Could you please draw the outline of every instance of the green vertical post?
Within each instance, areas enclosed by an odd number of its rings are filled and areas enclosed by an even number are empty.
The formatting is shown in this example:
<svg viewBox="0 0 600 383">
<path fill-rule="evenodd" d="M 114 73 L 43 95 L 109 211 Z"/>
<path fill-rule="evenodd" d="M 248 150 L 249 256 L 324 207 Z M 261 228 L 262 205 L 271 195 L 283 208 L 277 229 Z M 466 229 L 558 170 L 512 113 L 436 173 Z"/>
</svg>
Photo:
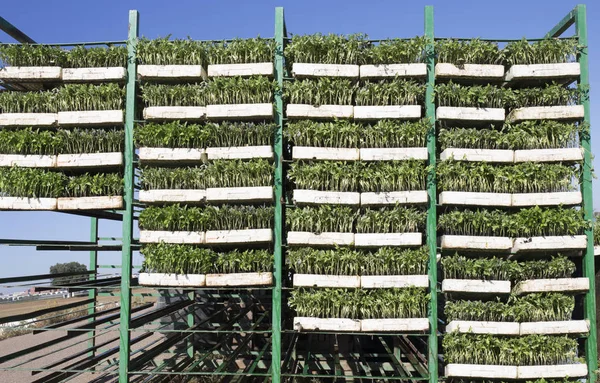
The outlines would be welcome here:
<svg viewBox="0 0 600 383">
<path fill-rule="evenodd" d="M 275 120 L 277 127 L 274 134 L 274 152 L 275 172 L 274 176 L 275 194 L 274 237 L 274 263 L 273 272 L 274 284 L 272 294 L 272 360 L 271 365 L 272 383 L 279 383 L 281 376 L 281 318 L 282 296 L 282 268 L 283 262 L 282 258 L 283 230 L 284 226 L 283 215 L 284 192 L 283 187 L 283 163 L 282 159 L 283 153 L 283 117 L 284 111 L 282 90 L 283 86 L 284 66 L 284 37 L 285 31 L 283 7 L 276 7 L 275 18 L 275 41 L 276 45 L 274 61 L 274 70 L 278 88 L 274 93 L 275 107 Z"/>
<path fill-rule="evenodd" d="M 94 274 L 89 275 L 89 280 L 95 280 L 98 267 L 98 254 L 97 250 L 91 250 L 89 256 L 89 266 L 87 270 L 94 271 Z M 90 219 L 90 242 L 98 243 L 98 218 L 94 217 Z M 97 301 L 97 289 L 90 289 L 88 292 L 88 298 L 94 301 L 88 304 L 88 315 L 91 315 L 95 313 Z M 89 342 L 88 340 L 88 347 L 92 350 L 95 345 L 95 331 L 93 330 L 88 333 Z M 89 356 L 92 357 L 95 355 L 95 351 L 91 350 Z M 88 322 L 93 322 L 96 318 L 90 318 Z"/>
<path fill-rule="evenodd" d="M 598 367 L 597 333 L 596 320 L 595 287 L 595 273 L 594 256 L 593 229 L 591 226 L 586 230 L 587 246 L 583 260 L 583 275 L 589 279 L 589 289 L 584 298 L 584 318 L 590 322 L 590 329 L 589 334 L 585 341 L 585 350 L 588 369 L 588 383 L 596 382 L 596 371 Z M 581 184 L 584 218 L 591 223 L 594 217 L 592 195 L 592 161 L 590 136 L 582 135 L 581 139 L 584 155 Z M 586 9 L 585 5 L 579 4 L 576 8 L 575 18 L 576 30 L 581 50 L 578 56 L 580 67 L 580 86 L 589 87 L 588 48 Z M 589 97 L 585 97 L 582 101 L 584 108 L 584 122 L 590 124 L 590 104 Z"/>
<path fill-rule="evenodd" d="M 136 113 L 136 82 L 137 74 L 136 51 L 139 29 L 138 21 L 139 15 L 136 10 L 130 10 L 129 15 L 129 25 L 127 47 L 128 54 L 126 94 L 125 127 L 124 172 L 124 206 L 122 226 L 122 249 L 120 303 L 120 329 L 119 372 L 119 383 L 125 383 L 129 381 L 128 376 L 129 365 L 130 345 L 131 293 L 130 289 L 132 274 L 132 252 L 133 218 L 134 172 L 133 165 L 134 155 L 133 132 Z"/>
<path fill-rule="evenodd" d="M 194 357 L 194 343 L 195 333 L 191 333 L 187 340 L 187 352 L 189 357 L 192 358 Z M 188 307 L 189 312 L 187 315 L 187 327 L 190 328 L 194 327 L 195 320 L 194 316 L 195 304 Z M 188 297 L 191 301 L 195 302 L 195 291 L 188 292 Z"/>
<path fill-rule="evenodd" d="M 425 6 L 425 36 L 427 40 L 426 51 L 427 77 L 425 99 L 425 114 L 430 123 L 430 127 L 427 136 L 428 162 L 430 169 L 428 175 L 428 203 L 426 239 L 429 252 L 429 268 L 428 273 L 429 277 L 430 297 L 429 317 L 430 327 L 428 361 L 429 383 L 438 383 L 438 359 L 437 316 L 438 306 L 437 287 L 438 283 L 437 276 L 437 216 L 436 207 L 437 199 L 435 167 L 436 163 L 436 125 L 434 95 L 435 73 L 434 24 L 433 6 Z"/>
</svg>

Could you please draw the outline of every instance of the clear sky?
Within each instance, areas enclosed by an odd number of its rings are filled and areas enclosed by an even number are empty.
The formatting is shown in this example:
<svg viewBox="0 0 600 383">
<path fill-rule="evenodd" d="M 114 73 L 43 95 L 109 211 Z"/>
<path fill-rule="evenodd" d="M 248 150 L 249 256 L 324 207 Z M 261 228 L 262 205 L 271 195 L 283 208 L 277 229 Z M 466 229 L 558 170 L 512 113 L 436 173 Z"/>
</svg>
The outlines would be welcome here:
<svg viewBox="0 0 600 383">
<path fill-rule="evenodd" d="M 169 35 L 181 38 L 189 36 L 195 39 L 224 39 L 238 37 L 272 37 L 274 32 L 274 7 L 284 6 L 288 32 L 293 34 L 328 33 L 367 33 L 371 38 L 410 37 L 424 34 L 424 5 L 433 5 L 435 14 L 435 35 L 441 37 L 476 37 L 500 39 L 531 38 L 542 37 L 579 2 L 571 0 L 551 0 L 455 1 L 445 0 L 425 1 L 415 0 L 325 1 L 321 0 L 271 1 L 190 0 L 166 1 L 149 0 L 141 1 L 110 0 L 94 1 L 70 0 L 56 1 L 35 0 L 31 1 L 4 1 L 0 10 L 0 14 L 39 43 L 80 42 L 123 40 L 127 39 L 128 10 L 137 9 L 140 13 L 140 35 L 153 38 Z M 0 238 L 89 240 L 89 219 L 60 213 L 0 212 Z M 37 252 L 32 248 L 0 247 L 0 277 L 47 273 L 50 266 L 58 262 L 78 261 L 88 264 L 88 252 Z M 595 123 L 600 124 L 600 113 L 595 109 L 600 103 L 598 98 L 600 50 L 600 2 L 588 0 L 588 28 L 592 110 L 593 153 L 599 152 L 600 138 L 595 137 Z M 120 224 L 102 221 L 100 236 L 120 236 Z M 120 264 L 120 253 L 100 253 L 99 264 Z M 594 206 L 600 211 L 600 184 L 595 179 Z M 13 42 L 7 35 L 0 34 L 0 42 Z M 133 264 L 141 264 L 141 256 L 135 255 Z"/>
</svg>

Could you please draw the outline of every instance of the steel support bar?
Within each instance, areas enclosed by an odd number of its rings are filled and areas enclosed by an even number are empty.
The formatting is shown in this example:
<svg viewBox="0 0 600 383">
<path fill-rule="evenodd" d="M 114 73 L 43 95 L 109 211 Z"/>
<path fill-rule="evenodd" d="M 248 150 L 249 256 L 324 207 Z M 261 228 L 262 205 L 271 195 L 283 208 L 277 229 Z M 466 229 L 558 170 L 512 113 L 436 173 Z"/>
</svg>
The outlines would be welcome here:
<svg viewBox="0 0 600 383">
<path fill-rule="evenodd" d="M 87 245 L 95 245 L 95 242 L 81 241 L 77 241 L 55 240 L 38 240 L 16 239 L 0 239 L 0 245 L 19 246 L 46 246 L 57 245 L 64 246 Z"/>
<path fill-rule="evenodd" d="M 577 8 L 570 12 L 556 25 L 546 34 L 546 37 L 550 37 L 554 38 L 558 37 L 563 33 L 571 26 L 575 23 L 576 14 Z"/>
<path fill-rule="evenodd" d="M 90 322 L 92 322 L 97 316 L 105 315 L 119 311 L 120 307 L 115 307 L 113 308 L 95 312 L 84 316 L 64 321 L 47 326 L 36 329 L 33 333 L 34 335 L 40 333 L 50 330 L 81 322 L 82 320 L 91 319 Z"/>
<path fill-rule="evenodd" d="M 127 383 L 130 357 L 130 336 L 131 304 L 132 252 L 133 224 L 134 171 L 133 167 L 134 153 L 133 132 L 136 115 L 136 94 L 137 62 L 136 55 L 139 30 L 139 13 L 132 9 L 129 13 L 129 24 L 127 48 L 128 54 L 126 96 L 125 127 L 124 172 L 124 201 L 125 209 L 123 213 L 122 230 L 122 245 L 120 305 L 121 306 L 120 317 L 119 372 L 119 383 Z"/>
<path fill-rule="evenodd" d="M 65 273 L 49 274 L 33 275 L 16 277 L 0 278 L 0 284 L 19 282 L 25 282 L 39 280 L 44 280 L 57 278 L 61 277 L 78 276 L 83 276 L 87 275 L 96 274 L 96 271 L 89 270 L 85 272 L 73 272 Z M 92 278 L 90 275 L 90 279 Z"/>
<path fill-rule="evenodd" d="M 95 301 L 92 299 L 88 299 L 83 301 L 75 302 L 59 306 L 51 307 L 29 312 L 27 313 L 4 317 L 0 319 L 0 324 L 15 322 L 38 317 L 45 314 L 52 313 L 58 311 L 65 310 L 80 306 L 86 305 Z"/>
<path fill-rule="evenodd" d="M 0 16 L 0 29 L 19 42 L 24 44 L 26 43 L 31 44 L 35 44 L 36 42 L 5 19 Z"/>
<path fill-rule="evenodd" d="M 281 318 L 282 296 L 283 238 L 284 218 L 283 206 L 284 202 L 283 167 L 283 120 L 284 116 L 283 93 L 284 59 L 284 44 L 285 30 L 284 11 L 283 7 L 276 7 L 275 16 L 275 45 L 276 43 L 274 62 L 275 76 L 278 86 L 275 92 L 275 121 L 277 126 L 274 138 L 275 172 L 274 176 L 275 194 L 274 235 L 274 264 L 273 271 L 274 285 L 272 293 L 272 360 L 271 371 L 273 383 L 279 383 L 281 379 Z"/>
<path fill-rule="evenodd" d="M 65 381 L 68 377 L 78 373 L 76 372 L 67 370 L 75 370 L 81 371 L 97 364 L 103 360 L 120 351 L 119 347 L 115 347 L 92 358 L 87 358 L 76 362 L 48 376 L 43 377 L 31 383 L 56 383 Z M 145 339 L 151 336 L 151 333 L 147 333 L 139 336 L 130 341 L 132 345 Z"/>
<path fill-rule="evenodd" d="M 435 74 L 434 16 L 432 6 L 425 6 L 425 36 L 427 40 L 426 50 L 427 78 L 425 100 L 425 113 L 430 125 L 427 136 L 428 162 L 429 166 L 428 181 L 428 203 L 426 241 L 429 252 L 429 265 L 428 269 L 430 293 L 429 318 L 430 327 L 428 361 L 429 383 L 438 383 L 438 341 L 437 326 L 438 322 L 437 269 L 437 216 L 436 205 L 437 201 L 435 168 L 436 164 L 436 122 L 434 96 Z"/>
<path fill-rule="evenodd" d="M 592 191 L 593 169 L 591 147 L 591 141 L 589 135 L 581 135 L 581 145 L 584 151 L 584 157 L 581 184 L 584 218 L 591 224 L 585 233 L 587 237 L 587 246 L 583 260 L 583 276 L 589 278 L 589 289 L 584 298 L 584 318 L 590 322 L 589 334 L 585 341 L 585 350 L 588 369 L 588 383 L 593 383 L 597 380 L 596 372 L 598 365 L 597 335 L 595 293 L 595 278 L 593 228 L 594 213 Z M 576 31 L 581 49 L 578 56 L 580 67 L 580 76 L 579 85 L 589 90 L 588 45 L 586 11 L 585 5 L 579 4 L 575 9 L 575 17 Z M 584 110 L 584 123 L 590 124 L 590 104 L 589 95 L 586 94 L 582 99 Z"/>
<path fill-rule="evenodd" d="M 96 280 L 96 275 L 98 267 L 98 252 L 95 250 L 91 250 L 89 256 L 89 271 L 93 272 L 94 274 L 90 276 L 90 280 Z M 92 289 L 88 291 L 88 298 L 94 301 L 88 305 L 88 316 L 92 316 L 95 314 L 98 295 L 96 289 Z M 98 243 L 98 218 L 90 218 L 90 242 Z M 95 356 L 95 337 L 94 335 L 95 331 L 91 331 L 88 335 L 89 339 L 88 343 L 88 347 L 90 351 L 89 356 L 91 357 Z M 89 321 L 93 321 L 93 316 Z"/>
</svg>

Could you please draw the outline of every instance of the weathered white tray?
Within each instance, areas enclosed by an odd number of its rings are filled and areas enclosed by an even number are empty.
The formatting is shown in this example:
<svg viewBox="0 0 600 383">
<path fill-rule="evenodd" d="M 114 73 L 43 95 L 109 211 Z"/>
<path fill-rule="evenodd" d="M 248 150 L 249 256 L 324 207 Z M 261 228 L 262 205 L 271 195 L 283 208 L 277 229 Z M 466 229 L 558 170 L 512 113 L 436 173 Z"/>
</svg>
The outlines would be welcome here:
<svg viewBox="0 0 600 383">
<path fill-rule="evenodd" d="M 246 273 L 239 273 L 217 274 L 206 274 L 206 286 L 250 286 L 271 285 L 273 282 L 273 274 L 270 272 L 250 272 Z"/>
<path fill-rule="evenodd" d="M 306 118 L 325 118 L 329 119 L 338 118 L 352 118 L 354 107 L 350 105 L 326 105 L 316 106 L 304 104 L 288 104 L 286 110 L 287 117 L 291 119 Z"/>
<path fill-rule="evenodd" d="M 273 104 L 269 103 L 260 103 L 258 104 L 230 104 L 208 105 L 206 108 L 206 115 L 208 119 L 236 119 L 240 118 L 255 119 L 266 119 L 273 118 L 274 113 L 273 108 Z"/>
<path fill-rule="evenodd" d="M 426 288 L 429 287 L 429 280 L 427 275 L 364 275 L 360 277 L 360 287 L 365 288 L 397 288 L 418 287 L 422 287 Z"/>
<path fill-rule="evenodd" d="M 435 65 L 435 76 L 439 78 L 473 79 L 500 80 L 504 78 L 504 65 L 486 64 L 471 64 L 457 65 L 449 63 L 439 63 Z"/>
<path fill-rule="evenodd" d="M 389 119 L 417 119 L 421 118 L 422 112 L 422 107 L 419 105 L 388 105 L 384 106 L 354 106 L 354 120 L 366 120 Z"/>
<path fill-rule="evenodd" d="M 57 124 L 58 118 L 58 113 L 0 113 L 0 126 L 30 126 L 34 127 L 43 126 L 53 126 Z"/>
<path fill-rule="evenodd" d="M 494 149 L 474 149 L 452 148 L 446 148 L 440 155 L 440 160 L 447 160 L 451 159 L 464 161 L 481 162 L 506 163 L 512 163 L 514 160 L 514 150 Z"/>
<path fill-rule="evenodd" d="M 509 113 L 507 117 L 507 122 L 516 122 L 528 120 L 573 120 L 582 119 L 584 116 L 584 109 L 583 105 L 572 105 L 570 106 L 556 106 L 534 107 L 530 107 L 518 108 Z"/>
<path fill-rule="evenodd" d="M 123 200 L 122 196 L 100 196 L 98 197 L 76 197 L 72 198 L 68 197 L 64 197 L 58 198 L 58 203 L 57 210 L 86 210 L 109 209 L 119 209 L 123 208 Z"/>
<path fill-rule="evenodd" d="M 153 190 L 139 190 L 139 201 L 144 203 L 183 202 L 187 204 L 197 204 L 204 203 L 206 199 L 206 190 L 180 189 L 155 189 Z"/>
<path fill-rule="evenodd" d="M 184 287 L 200 287 L 205 286 L 206 278 L 205 274 L 178 274 L 156 273 L 140 273 L 138 279 L 139 285 L 148 286 L 161 286 Z"/>
<path fill-rule="evenodd" d="M 23 167 L 46 168 L 51 168 L 56 166 L 57 155 L 32 155 L 10 154 L 0 154 L 0 167 L 10 167 L 14 166 Z"/>
<path fill-rule="evenodd" d="M 387 318 L 383 319 L 361 319 L 361 332 L 386 332 L 390 331 L 405 332 L 417 332 L 429 330 L 429 318 Z"/>
<path fill-rule="evenodd" d="M 60 154 L 57 156 L 56 167 L 61 168 L 82 168 L 105 167 L 119 167 L 123 165 L 123 154 L 119 152 L 111 152 L 109 153 L 95 153 L 73 154 Z"/>
<path fill-rule="evenodd" d="M 205 106 L 155 106 L 153 107 L 147 107 L 143 109 L 143 118 L 146 120 L 201 120 L 205 118 L 207 112 Z"/>
<path fill-rule="evenodd" d="M 560 149 L 543 149 L 521 150 L 515 150 L 514 155 L 514 162 L 562 162 L 579 161 L 583 160 L 583 148 L 562 148 Z"/>
<path fill-rule="evenodd" d="M 528 280 L 517 283 L 513 292 L 518 295 L 533 293 L 553 292 L 572 293 L 581 293 L 589 291 L 589 279 L 582 277 L 580 278 L 568 278 L 546 279 L 540 279 Z"/>
<path fill-rule="evenodd" d="M 210 230 L 206 232 L 205 244 L 235 244 L 258 243 L 268 243 L 272 241 L 273 237 L 272 229 L 245 229 L 241 230 Z"/>
<path fill-rule="evenodd" d="M 512 65 L 508 70 L 505 76 L 505 81 L 541 80 L 542 79 L 547 80 L 576 79 L 580 74 L 580 64 L 576 62 L 571 63 L 538 64 L 520 65 Z"/>
<path fill-rule="evenodd" d="M 494 379 L 517 379 L 518 373 L 518 366 L 490 365 L 464 364 L 447 364 L 446 366 L 445 373 L 447 377 L 481 378 Z"/>
<path fill-rule="evenodd" d="M 509 294 L 511 291 L 511 281 L 485 280 L 454 279 L 444 279 L 442 282 L 442 292 L 447 293 L 466 293 L 489 294 Z"/>
<path fill-rule="evenodd" d="M 511 206 L 512 200 L 512 195 L 509 193 L 497 193 L 475 192 L 449 191 L 445 191 L 439 194 L 439 205 L 452 205 L 475 206 Z"/>
<path fill-rule="evenodd" d="M 170 79 L 193 80 L 205 80 L 207 76 L 206 72 L 201 65 L 138 65 L 137 68 L 138 76 L 142 79 L 148 80 L 149 79 Z"/>
<path fill-rule="evenodd" d="M 572 250 L 585 249 L 587 246 L 587 237 L 584 235 L 578 235 L 574 236 L 553 236 L 539 237 L 519 238 L 515 239 L 513 248 L 511 253 L 515 253 L 523 251 L 543 251 L 554 250 L 558 251 L 563 250 Z"/>
<path fill-rule="evenodd" d="M 262 146 L 251 146 L 229 147 L 210 147 L 205 150 L 208 160 L 229 159 L 248 159 L 263 158 L 272 159 L 274 156 L 272 147 L 268 145 Z"/>
<path fill-rule="evenodd" d="M 328 331 L 346 331 L 359 332 L 361 329 L 361 324 L 360 320 L 341 318 L 325 318 L 303 317 L 294 317 L 294 329 L 297 331 L 309 331 L 313 330 Z"/>
<path fill-rule="evenodd" d="M 324 191 L 311 190 L 293 189 L 293 199 L 298 205 L 315 204 L 324 204 L 347 205 L 359 205 L 361 200 L 361 195 L 357 192 L 346 192 Z"/>
<path fill-rule="evenodd" d="M 574 205 L 581 204 L 582 200 L 581 192 L 575 191 L 573 192 L 563 192 L 541 193 L 513 193 L 511 205 L 514 206 L 543 206 L 566 205 Z"/>
<path fill-rule="evenodd" d="M 207 188 L 206 193 L 206 198 L 207 202 L 229 202 L 233 201 L 256 202 L 267 202 L 273 200 L 273 186 L 260 186 L 258 187 L 242 187 L 220 188 Z"/>
<path fill-rule="evenodd" d="M 232 77 L 236 76 L 245 77 L 257 75 L 260 76 L 267 76 L 272 77 L 274 74 L 273 62 L 266 62 L 264 63 L 253 63 L 231 64 L 212 64 L 208 65 L 208 77 Z"/>
<path fill-rule="evenodd" d="M 358 247 L 369 247 L 392 246 L 420 246 L 422 243 L 422 233 L 357 233 L 354 238 L 355 246 Z"/>
<path fill-rule="evenodd" d="M 293 287 L 322 287 L 345 288 L 361 288 L 361 276 L 337 275 L 328 275 L 306 274 L 293 274 Z"/>
<path fill-rule="evenodd" d="M 490 250 L 507 251 L 511 249 L 513 245 L 513 240 L 508 237 L 478 236 L 445 235 L 443 235 L 441 239 L 441 247 L 444 249 L 484 250 Z"/>
<path fill-rule="evenodd" d="M 12 67 L 8 66 L 0 69 L 0 79 L 8 81 L 38 82 L 47 81 L 58 81 L 61 77 L 61 67 L 53 66 L 20 67 Z"/>
<path fill-rule="evenodd" d="M 395 192 L 364 192 L 360 194 L 360 202 L 361 206 L 377 206 L 403 204 L 422 204 L 427 203 L 428 199 L 427 191 L 397 191 Z"/>
<path fill-rule="evenodd" d="M 502 108 L 487 108 L 465 107 L 443 107 L 441 106 L 436 109 L 436 115 L 438 120 L 476 121 L 504 121 L 505 117 L 505 110 Z"/>
<path fill-rule="evenodd" d="M 525 366 L 518 366 L 518 379 L 554 378 L 563 378 L 567 377 L 572 378 L 586 376 L 588 372 L 587 365 L 583 363 L 579 363 L 577 364 L 555 365 Z"/>
<path fill-rule="evenodd" d="M 287 236 L 287 241 L 288 245 L 311 245 L 334 246 L 352 245 L 354 242 L 354 233 L 346 233 L 328 232 L 318 233 L 290 231 Z"/>
<path fill-rule="evenodd" d="M 520 324 L 517 322 L 503 322 L 481 321 L 470 321 L 454 320 L 447 324 L 446 329 L 446 333 L 448 333 L 456 331 L 462 333 L 484 334 L 499 335 L 514 335 L 518 336 L 520 333 Z"/>
<path fill-rule="evenodd" d="M 171 161 L 176 162 L 200 162 L 205 149 L 172 148 L 150 148 L 144 147 L 139 149 L 138 157 L 141 162 L 167 162 Z"/>
<path fill-rule="evenodd" d="M 313 77 L 334 77 L 359 78 L 359 66 L 351 64 L 326 64 L 304 63 L 293 63 L 292 68 L 292 73 L 294 77 L 304 78 Z"/>
<path fill-rule="evenodd" d="M 62 80 L 65 82 L 94 82 L 96 81 L 101 82 L 120 81 L 126 79 L 126 69 L 123 67 L 97 67 L 93 68 L 62 68 Z"/>
<path fill-rule="evenodd" d="M 570 321 L 558 321 L 536 322 L 524 322 L 520 324 L 520 335 L 542 334 L 545 335 L 572 334 L 587 334 L 589 331 L 589 322 L 585 320 L 572 320 Z"/>
<path fill-rule="evenodd" d="M 308 160 L 323 160 L 346 161 L 355 161 L 360 159 L 360 153 L 358 148 L 340 148 L 316 147 L 294 146 L 292 149 L 292 159 L 301 160 L 303 159 Z"/>
<path fill-rule="evenodd" d="M 105 111 L 78 111 L 58 112 L 58 124 L 61 126 L 88 125 L 120 125 L 124 123 L 123 110 L 107 110 Z"/>
<path fill-rule="evenodd" d="M 156 231 L 140 230 L 140 243 L 162 243 L 160 242 L 179 244 L 201 244 L 205 243 L 205 232 L 170 231 Z"/>
<path fill-rule="evenodd" d="M 428 160 L 428 153 L 427 148 L 423 147 L 424 148 L 360 148 L 360 160 L 365 161 L 382 161 L 405 160 L 411 159 L 424 160 Z"/>
<path fill-rule="evenodd" d="M 390 64 L 368 65 L 360 65 L 360 79 L 371 79 L 391 77 L 425 77 L 427 73 L 427 66 L 423 63 L 411 63 L 407 64 Z"/>
<path fill-rule="evenodd" d="M 0 210 L 57 210 L 57 198 L 40 198 L 6 197 L 0 197 Z"/>
</svg>

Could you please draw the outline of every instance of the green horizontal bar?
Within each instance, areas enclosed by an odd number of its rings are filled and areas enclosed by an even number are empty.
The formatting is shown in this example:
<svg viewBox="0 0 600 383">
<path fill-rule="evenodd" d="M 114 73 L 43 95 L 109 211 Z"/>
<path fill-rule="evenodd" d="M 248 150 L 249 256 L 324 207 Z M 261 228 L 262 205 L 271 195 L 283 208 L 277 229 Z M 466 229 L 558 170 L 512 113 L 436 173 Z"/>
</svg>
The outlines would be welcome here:
<svg viewBox="0 0 600 383">
<path fill-rule="evenodd" d="M 318 378 L 326 378 L 349 379 L 357 379 L 380 380 L 401 380 L 422 381 L 426 381 L 430 379 L 427 377 L 414 377 L 392 376 L 379 376 L 357 375 L 342 375 L 314 374 L 306 373 L 308 374 L 301 373 L 297 374 L 287 373 L 282 373 L 281 376 L 286 377 L 295 377 Z"/>
<path fill-rule="evenodd" d="M 51 274 L 31 275 L 27 276 L 13 277 L 4 278 L 0 279 L 0 284 L 6 283 L 19 282 L 39 280 L 51 279 L 60 277 L 75 276 L 85 275 L 96 274 L 96 271 L 90 270 L 91 271 L 79 272 L 59 273 Z"/>
<path fill-rule="evenodd" d="M 309 335 L 313 334 L 326 335 L 358 335 L 373 336 L 377 335 L 400 336 L 404 336 L 425 337 L 430 335 L 429 332 L 425 333 L 421 333 L 417 334 L 413 333 L 402 332 L 398 333 L 392 332 L 355 332 L 317 331 L 319 330 L 312 331 L 300 332 L 293 330 L 283 330 L 282 333 L 294 334 Z"/>
<path fill-rule="evenodd" d="M 501 39 L 483 38 L 479 38 L 477 39 L 481 41 L 498 42 L 517 42 L 523 40 L 521 39 Z M 445 37 L 435 37 L 434 39 L 435 41 L 444 40 L 448 40 L 469 41 L 475 39 L 473 38 L 467 38 Z M 526 40 L 532 42 L 537 41 L 541 41 L 547 39 L 546 37 L 541 37 L 543 38 L 526 38 Z M 558 38 L 561 39 L 569 39 L 572 37 L 564 37 L 562 38 Z"/>
<path fill-rule="evenodd" d="M 93 242 L 85 241 L 77 241 L 55 240 L 31 239 L 0 239 L 0 245 L 19 246 L 35 246 L 58 245 L 70 246 L 81 245 L 97 245 Z"/>
<path fill-rule="evenodd" d="M 119 40 L 114 41 L 110 41 L 90 42 L 63 43 L 37 43 L 33 42 L 31 43 L 27 43 L 27 45 L 40 46 L 50 46 L 54 47 L 71 46 L 84 46 L 105 45 L 127 44 L 126 40 L 123 41 Z M 19 43 L 0 43 L 1 46 L 20 45 L 24 45 Z"/>
</svg>

